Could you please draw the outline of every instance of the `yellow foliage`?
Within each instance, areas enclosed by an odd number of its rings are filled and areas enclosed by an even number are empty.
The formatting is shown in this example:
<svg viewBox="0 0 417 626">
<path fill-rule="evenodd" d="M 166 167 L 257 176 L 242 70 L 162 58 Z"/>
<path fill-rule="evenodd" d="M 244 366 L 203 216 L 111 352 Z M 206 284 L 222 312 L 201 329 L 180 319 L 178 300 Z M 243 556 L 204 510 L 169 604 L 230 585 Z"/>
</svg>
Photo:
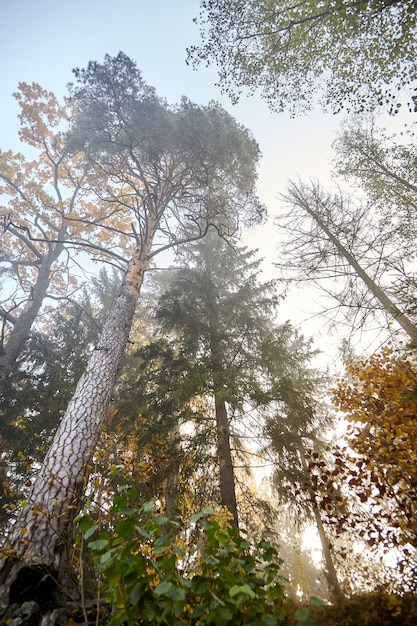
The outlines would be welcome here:
<svg viewBox="0 0 417 626">
<path fill-rule="evenodd" d="M 230 510 L 226 507 L 222 507 L 221 509 L 213 513 L 212 518 L 218 523 L 220 528 L 223 530 L 230 527 L 231 523 L 233 519 L 233 515 Z"/>
<path fill-rule="evenodd" d="M 347 365 L 347 379 L 339 379 L 336 387 L 332 391 L 332 401 L 334 406 L 345 414 L 350 423 L 348 434 L 349 445 L 365 462 L 368 468 L 378 475 L 378 482 L 397 495 L 407 499 L 410 508 L 402 523 L 412 530 L 412 519 L 417 512 L 415 501 L 417 494 L 417 362 L 412 351 L 401 352 L 384 347 L 380 352 L 365 360 L 359 360 Z"/>
</svg>

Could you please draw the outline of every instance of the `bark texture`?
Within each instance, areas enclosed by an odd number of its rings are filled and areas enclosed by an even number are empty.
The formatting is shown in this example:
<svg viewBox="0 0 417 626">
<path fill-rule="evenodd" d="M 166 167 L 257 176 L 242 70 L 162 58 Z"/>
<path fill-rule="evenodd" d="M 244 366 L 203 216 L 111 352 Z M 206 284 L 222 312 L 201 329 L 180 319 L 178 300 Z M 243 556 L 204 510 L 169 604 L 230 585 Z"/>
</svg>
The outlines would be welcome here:
<svg viewBox="0 0 417 626">
<path fill-rule="evenodd" d="M 100 436 L 106 411 L 117 376 L 120 362 L 127 343 L 134 313 L 145 271 L 148 267 L 153 237 L 157 223 L 148 227 L 147 238 L 135 251 L 128 268 L 119 295 L 110 311 L 100 337 L 94 349 L 86 369 L 80 380 L 29 494 L 26 506 L 21 512 L 5 547 L 7 557 L 0 562 L 0 608 L 4 609 L 8 606 L 10 585 L 22 568 L 41 566 L 56 576 L 59 584 L 65 584 L 73 545 L 73 521 L 80 508 L 82 497 L 89 472 L 92 456 Z"/>
<path fill-rule="evenodd" d="M 175 519 L 178 517 L 179 509 L 179 482 L 181 450 L 180 447 L 181 435 L 178 421 L 176 419 L 172 429 L 168 435 L 170 442 L 170 447 L 174 451 L 170 453 L 172 458 L 169 467 L 170 471 L 164 483 L 163 493 L 164 499 L 164 511 L 166 516 L 171 519 Z"/>
<path fill-rule="evenodd" d="M 230 447 L 230 430 L 226 404 L 224 397 L 224 375 L 223 352 L 218 332 L 218 321 L 214 303 L 216 302 L 216 290 L 210 279 L 207 285 L 206 302 L 208 320 L 210 353 L 210 357 L 213 380 L 213 390 L 215 405 L 216 433 L 217 443 L 217 454 L 219 466 L 220 480 L 221 504 L 229 509 L 232 516 L 231 524 L 238 529 L 238 515 L 233 462 Z M 207 267 L 210 271 L 210 261 Z"/>
</svg>

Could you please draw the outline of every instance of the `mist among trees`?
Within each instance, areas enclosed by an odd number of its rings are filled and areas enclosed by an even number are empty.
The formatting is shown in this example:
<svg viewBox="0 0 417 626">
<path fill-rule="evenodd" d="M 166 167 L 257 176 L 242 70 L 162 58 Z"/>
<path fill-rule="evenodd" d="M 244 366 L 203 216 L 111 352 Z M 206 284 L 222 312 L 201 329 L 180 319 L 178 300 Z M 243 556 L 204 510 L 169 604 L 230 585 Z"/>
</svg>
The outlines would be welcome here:
<svg viewBox="0 0 417 626">
<path fill-rule="evenodd" d="M 215 61 L 223 88 L 236 100 L 244 88 L 261 90 L 273 110 L 301 113 L 319 91 L 325 107 L 357 113 L 344 122 L 334 144 L 334 187 L 328 190 L 318 181 L 292 180 L 280 193 L 278 216 L 260 202 L 256 185 L 261 150 L 251 132 L 218 103 L 198 105 L 185 98 L 171 105 L 145 81 L 135 61 L 122 52 L 76 69 L 64 102 L 38 84 L 20 83 L 17 94 L 22 152 L 0 151 L 1 224 L 0 259 L 0 390 L 1 486 L 0 618 L 4 624 L 265 624 L 413 624 L 417 618 L 416 588 L 417 538 L 416 416 L 417 396 L 415 265 L 415 126 L 410 124 L 399 137 L 379 127 L 374 114 L 381 105 L 395 113 L 401 90 L 415 82 L 415 16 L 411 2 L 372 2 L 321 5 L 201 1 L 201 46 L 188 50 L 188 62 Z M 315 341 L 282 315 L 283 305 L 293 286 L 324 296 L 320 316 L 341 335 L 341 358 L 337 373 L 325 367 Z M 267 270 L 262 249 L 250 250 L 243 242 L 245 232 L 271 219 L 278 246 L 272 270 Z M 357 354 L 351 340 L 367 329 L 380 339 L 377 349 Z M 310 81 L 301 80 L 308 61 Z"/>
</svg>

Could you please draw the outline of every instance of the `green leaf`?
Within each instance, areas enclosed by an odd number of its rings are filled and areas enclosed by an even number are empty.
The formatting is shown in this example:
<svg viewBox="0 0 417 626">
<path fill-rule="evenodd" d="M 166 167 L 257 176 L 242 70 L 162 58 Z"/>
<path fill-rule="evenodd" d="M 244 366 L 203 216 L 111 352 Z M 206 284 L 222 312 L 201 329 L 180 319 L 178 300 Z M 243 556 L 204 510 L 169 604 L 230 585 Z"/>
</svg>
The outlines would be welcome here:
<svg viewBox="0 0 417 626">
<path fill-rule="evenodd" d="M 126 495 L 119 495 L 114 497 L 113 504 L 112 508 L 113 512 L 118 513 L 125 515 L 131 515 L 138 512 L 135 508 L 128 506 L 128 499 Z"/>
<path fill-rule="evenodd" d="M 136 500 L 138 496 L 138 492 L 136 487 L 135 486 L 131 486 L 127 489 L 127 493 L 126 491 L 128 497 L 131 502 Z"/>
<path fill-rule="evenodd" d="M 175 588 L 170 594 L 171 599 L 175 602 L 181 602 L 185 601 L 186 597 L 186 593 L 184 589 L 179 588 Z"/>
<path fill-rule="evenodd" d="M 192 578 L 191 585 L 191 587 L 192 591 L 198 595 L 202 595 L 203 594 L 211 587 L 212 581 L 202 576 L 197 575 Z"/>
<path fill-rule="evenodd" d="M 94 551 L 98 551 L 102 550 L 107 547 L 109 543 L 108 539 L 101 538 L 91 542 L 88 545 L 89 548 Z"/>
<path fill-rule="evenodd" d="M 134 586 L 130 594 L 130 598 L 131 600 L 132 606 L 137 606 L 140 600 L 141 596 L 143 592 L 143 583 L 141 582 L 137 582 Z"/>
<path fill-rule="evenodd" d="M 202 615 L 204 611 L 204 607 L 201 605 L 196 606 L 193 611 L 190 615 L 190 618 L 194 620 L 197 619 L 199 619 Z"/>
<path fill-rule="evenodd" d="M 230 588 L 229 593 L 230 597 L 234 597 L 240 593 L 242 593 L 254 599 L 256 595 L 249 585 L 245 584 L 243 585 L 234 585 L 234 586 Z"/>
<path fill-rule="evenodd" d="M 213 515 L 214 511 L 213 507 L 209 506 L 205 507 L 203 507 L 199 513 L 193 514 L 190 518 L 191 522 L 196 522 L 202 518 L 208 515 Z"/>
<path fill-rule="evenodd" d="M 109 564 L 113 557 L 113 553 L 111 551 L 107 551 L 101 556 L 99 562 L 101 567 L 102 566 L 106 566 Z"/>
<path fill-rule="evenodd" d="M 154 507 L 154 503 L 152 502 L 147 502 L 145 503 L 144 503 L 141 509 L 143 513 L 150 513 L 153 511 Z"/>
<path fill-rule="evenodd" d="M 214 622 L 209 622 L 214 624 L 215 622 L 216 626 L 222 624 L 230 624 L 233 618 L 233 616 L 232 612 L 228 609 L 224 607 L 218 606 L 215 613 L 216 621 Z"/>
<path fill-rule="evenodd" d="M 131 518 L 126 518 L 118 523 L 116 527 L 116 532 L 119 536 L 123 538 L 127 538 L 131 536 L 135 531 L 136 525 L 135 521 Z"/>
<path fill-rule="evenodd" d="M 206 554 L 202 556 L 206 562 L 207 563 L 213 565 L 218 565 L 220 562 L 220 560 L 212 555 Z"/>
<path fill-rule="evenodd" d="M 92 519 L 89 515 L 81 515 L 76 518 L 76 522 L 77 522 L 81 532 L 84 533 L 92 526 L 96 526 L 95 525 Z"/>
<path fill-rule="evenodd" d="M 213 507 L 209 506 L 208 506 L 201 508 L 201 513 L 204 515 L 210 515 L 214 514 L 214 511 Z"/>
<path fill-rule="evenodd" d="M 315 622 L 314 621 L 310 619 L 309 611 L 307 607 L 303 607 L 297 610 L 296 610 L 294 615 L 297 622 L 297 624 L 299 624 L 302 626 L 315 626 Z"/>
<path fill-rule="evenodd" d="M 98 529 L 98 525 L 96 524 L 94 524 L 94 525 L 87 529 L 84 534 L 84 539 L 86 540 L 90 538 L 96 531 Z"/>
<path fill-rule="evenodd" d="M 153 551 L 155 555 L 159 555 L 163 553 L 167 550 L 169 546 L 164 539 L 164 541 L 163 541 L 158 544 L 155 542 L 153 549 Z"/>
<path fill-rule="evenodd" d="M 158 596 L 167 595 L 169 594 L 173 587 L 173 583 L 170 581 L 163 581 L 157 585 L 154 590 L 154 594 Z"/>
</svg>

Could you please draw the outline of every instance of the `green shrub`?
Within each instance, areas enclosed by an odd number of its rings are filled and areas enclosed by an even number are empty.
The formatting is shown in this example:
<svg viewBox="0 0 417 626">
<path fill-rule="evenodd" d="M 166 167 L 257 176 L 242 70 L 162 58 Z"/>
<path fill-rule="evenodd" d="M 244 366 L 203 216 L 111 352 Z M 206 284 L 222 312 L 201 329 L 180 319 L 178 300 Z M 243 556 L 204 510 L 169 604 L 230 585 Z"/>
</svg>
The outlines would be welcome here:
<svg viewBox="0 0 417 626">
<path fill-rule="evenodd" d="M 285 622 L 293 611 L 291 601 L 286 597 L 279 571 L 281 562 L 274 547 L 266 538 L 253 543 L 247 540 L 243 532 L 219 522 L 211 507 L 191 517 L 189 526 L 198 525 L 203 532 L 203 540 L 194 546 L 173 538 L 174 534 L 170 529 L 176 530 L 178 538 L 178 524 L 153 512 L 152 502 L 138 508 L 133 505 L 136 495 L 135 488 L 128 488 L 124 494 L 116 497 L 113 504 L 113 512 L 120 518 L 113 531 L 99 531 L 97 524 L 87 515 L 79 516 L 79 530 L 91 553 L 93 564 L 101 576 L 101 591 L 112 611 L 111 626 L 122 624 L 162 626 L 221 626 L 232 625 L 275 626 Z M 296 622 L 307 626 L 313 623 L 304 609 L 296 612 Z M 188 564 L 185 572 L 184 563 Z"/>
</svg>

